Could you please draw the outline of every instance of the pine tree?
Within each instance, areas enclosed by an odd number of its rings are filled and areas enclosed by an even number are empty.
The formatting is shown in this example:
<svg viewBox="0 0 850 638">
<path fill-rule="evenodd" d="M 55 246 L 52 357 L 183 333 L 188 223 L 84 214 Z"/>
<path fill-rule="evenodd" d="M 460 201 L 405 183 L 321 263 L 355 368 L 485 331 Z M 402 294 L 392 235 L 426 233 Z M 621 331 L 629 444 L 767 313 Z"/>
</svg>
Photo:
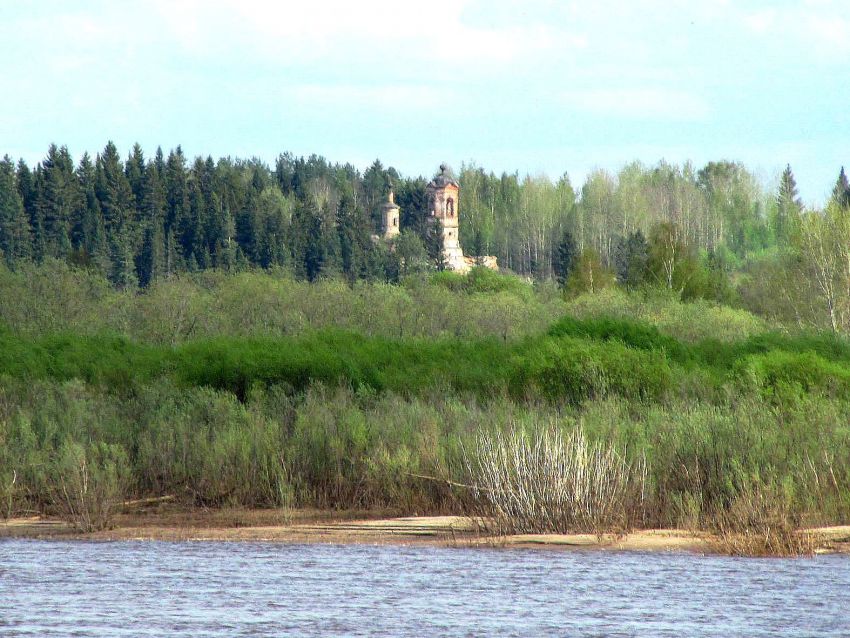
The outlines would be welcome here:
<svg viewBox="0 0 850 638">
<path fill-rule="evenodd" d="M 15 168 L 10 158 L 6 155 L 0 162 L 0 252 L 5 258 L 8 264 L 12 266 L 19 260 L 29 258 L 31 250 L 29 225 L 16 180 Z"/>
<path fill-rule="evenodd" d="M 774 223 L 774 232 L 777 242 L 784 243 L 788 239 L 790 227 L 794 220 L 798 218 L 802 209 L 802 202 L 799 198 L 796 182 L 789 163 L 782 174 L 777 197 L 776 217 Z"/>
</svg>

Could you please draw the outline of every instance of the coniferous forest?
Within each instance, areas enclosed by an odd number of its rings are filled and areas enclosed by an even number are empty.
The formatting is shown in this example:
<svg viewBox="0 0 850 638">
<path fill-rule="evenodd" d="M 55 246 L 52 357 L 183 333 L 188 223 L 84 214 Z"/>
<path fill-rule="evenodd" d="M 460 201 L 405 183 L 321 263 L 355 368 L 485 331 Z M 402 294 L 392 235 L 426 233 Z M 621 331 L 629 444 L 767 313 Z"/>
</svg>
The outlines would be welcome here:
<svg viewBox="0 0 850 638">
<path fill-rule="evenodd" d="M 65 512 L 82 529 L 108 525 L 108 511 L 81 522 L 79 512 L 126 498 L 170 495 L 189 505 L 354 508 L 389 507 L 401 511 L 461 511 L 482 505 L 425 477 L 470 484 L 485 476 L 482 435 L 524 446 L 522 438 L 576 432 L 608 450 L 638 477 L 624 479 L 615 516 L 570 524 L 595 531 L 639 525 L 786 531 L 785 542 L 799 525 L 850 521 L 850 343 L 850 187 L 842 169 L 822 211 L 802 206 L 790 165 L 775 185 L 764 186 L 740 163 L 626 165 L 617 175 L 595 170 L 579 188 L 568 180 L 493 174 L 473 165 L 460 166 L 460 239 L 467 255 L 496 255 L 502 273 L 475 267 L 467 276 L 443 271 L 425 209 L 426 177 L 406 177 L 376 161 L 362 174 L 352 166 L 282 154 L 271 168 L 259 160 L 186 158 L 179 147 L 147 157 L 136 145 L 125 159 L 111 142 L 94 159 L 53 145 L 35 167 L 5 157 L 0 166 L 0 514 Z M 379 208 L 391 187 L 401 208 L 402 234 L 390 244 L 372 237 L 380 232 Z M 83 483 L 97 495 L 71 504 L 62 496 Z M 514 523 L 514 528 L 540 532 L 546 525 Z"/>
</svg>

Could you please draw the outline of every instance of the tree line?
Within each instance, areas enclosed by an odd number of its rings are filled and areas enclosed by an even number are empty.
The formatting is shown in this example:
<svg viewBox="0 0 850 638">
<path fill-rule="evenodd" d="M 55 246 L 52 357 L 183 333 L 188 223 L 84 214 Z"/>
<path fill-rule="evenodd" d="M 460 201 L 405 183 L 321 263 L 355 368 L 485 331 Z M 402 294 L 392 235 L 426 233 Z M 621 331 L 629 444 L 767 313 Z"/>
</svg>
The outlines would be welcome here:
<svg viewBox="0 0 850 638">
<path fill-rule="evenodd" d="M 143 286 L 183 271 L 284 267 L 308 281 L 321 277 L 394 281 L 412 271 L 439 267 L 439 247 L 427 219 L 424 177 L 405 177 L 377 160 L 362 173 L 350 164 L 332 164 L 322 157 L 281 154 L 272 167 L 256 159 L 198 157 L 191 163 L 179 146 L 165 155 L 160 148 L 148 159 L 137 143 L 124 160 L 112 141 L 93 159 L 86 153 L 75 163 L 66 146 L 51 145 L 45 158 L 33 167 L 5 156 L 0 165 L 0 248 L 7 263 L 55 258 L 101 271 L 116 287 Z M 633 288 L 647 282 L 695 296 L 729 296 L 723 276 L 772 251 L 802 246 L 801 221 L 804 212 L 790 165 L 785 169 L 775 192 L 767 192 L 740 162 L 711 162 L 699 169 L 688 163 L 678 166 L 662 162 L 652 167 L 634 161 L 615 174 L 596 169 L 577 190 L 566 174 L 554 182 L 543 176 L 497 175 L 473 164 L 461 166 L 460 241 L 467 255 L 496 255 L 502 268 L 539 279 L 555 278 L 578 291 L 593 290 L 614 280 Z M 401 208 L 403 233 L 392 248 L 372 238 L 380 229 L 379 207 L 391 185 Z M 830 206 L 845 210 L 850 202 L 850 188 L 842 168 Z"/>
</svg>

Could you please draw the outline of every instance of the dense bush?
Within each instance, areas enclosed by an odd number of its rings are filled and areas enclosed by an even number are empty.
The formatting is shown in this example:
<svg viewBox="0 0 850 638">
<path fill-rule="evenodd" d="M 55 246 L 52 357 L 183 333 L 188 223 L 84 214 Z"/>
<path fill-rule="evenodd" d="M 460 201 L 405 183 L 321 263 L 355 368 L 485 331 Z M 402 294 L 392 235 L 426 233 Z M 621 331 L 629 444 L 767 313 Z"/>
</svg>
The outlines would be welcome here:
<svg viewBox="0 0 850 638">
<path fill-rule="evenodd" d="M 615 394 L 637 400 L 658 399 L 671 385 L 671 371 L 662 353 L 643 352 L 618 343 L 600 344 L 567 337 L 540 340 L 523 350 L 512 364 L 511 392 L 518 397 L 539 395 L 553 402 L 566 401 L 577 404 L 587 399 Z"/>
<path fill-rule="evenodd" d="M 184 388 L 165 381 L 145 386 L 131 396 L 120 396 L 76 381 L 28 383 L 5 378 L 0 391 L 0 478 L 6 513 L 53 510 L 57 507 L 57 487 L 81 485 L 81 451 L 85 452 L 85 468 L 112 505 L 122 498 L 174 495 L 181 502 L 206 505 L 277 506 L 290 503 L 328 507 L 393 507 L 402 512 L 464 511 L 471 494 L 446 482 L 470 483 L 464 456 L 475 449 L 480 436 L 508 440 L 522 432 L 531 440 L 544 431 L 567 437 L 581 427 L 589 444 L 604 443 L 632 467 L 647 467 L 642 497 L 628 505 L 631 524 L 706 527 L 757 490 L 782 488 L 784 507 L 806 523 L 850 521 L 850 402 L 840 398 L 808 396 L 781 407 L 756 395 L 711 405 L 673 399 L 664 403 L 650 403 L 609 396 L 574 406 L 553 406 L 496 398 L 480 403 L 438 393 L 419 398 L 315 385 L 295 394 L 283 387 L 252 388 L 243 403 L 227 391 Z"/>
<path fill-rule="evenodd" d="M 329 507 L 393 507 L 405 512 L 464 511 L 472 494 L 454 484 L 471 481 L 464 456 L 484 434 L 501 441 L 550 431 L 566 438 L 581 427 L 590 445 L 611 445 L 630 467 L 645 463 L 646 478 L 640 504 L 630 503 L 628 520 L 637 524 L 705 527 L 747 507 L 767 521 L 777 511 L 787 521 L 846 522 L 850 516 L 850 343 L 832 334 L 782 334 L 746 313 L 701 302 L 689 305 L 639 293 L 575 299 L 568 317 L 556 291 L 480 270 L 466 278 L 440 273 L 432 279 L 410 279 L 401 287 L 328 281 L 307 285 L 276 274 L 245 273 L 228 277 L 214 271 L 156 284 L 141 296 L 115 292 L 84 271 L 59 268 L 55 285 L 36 268 L 0 273 L 0 288 L 22 295 L 20 300 L 0 296 L 0 514 L 60 510 L 82 528 L 101 527 L 122 498 L 171 495 L 191 505 L 275 507 L 291 503 Z M 38 285 L 44 308 L 26 296 L 26 285 Z"/>
</svg>

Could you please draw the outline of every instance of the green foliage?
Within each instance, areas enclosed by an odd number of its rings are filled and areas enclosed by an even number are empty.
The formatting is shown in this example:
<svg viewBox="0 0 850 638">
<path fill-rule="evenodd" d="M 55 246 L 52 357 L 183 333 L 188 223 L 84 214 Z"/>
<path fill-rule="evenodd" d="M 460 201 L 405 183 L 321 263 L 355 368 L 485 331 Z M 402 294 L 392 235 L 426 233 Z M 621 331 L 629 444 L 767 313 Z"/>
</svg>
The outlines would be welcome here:
<svg viewBox="0 0 850 638">
<path fill-rule="evenodd" d="M 379 208 L 391 183 L 401 207 L 401 226 L 424 243 L 432 264 L 441 267 L 437 225 L 428 222 L 424 178 L 402 176 L 377 160 L 361 174 L 349 164 L 333 164 L 320 156 L 295 157 L 287 152 L 279 156 L 273 169 L 256 160 L 202 157 L 189 160 L 179 146 L 164 155 L 160 148 L 149 162 L 137 143 L 123 162 L 115 143 L 109 142 L 93 160 L 84 154 L 76 167 L 66 146 L 49 146 L 45 159 L 33 168 L 5 159 L 7 176 L 0 187 L 0 245 L 14 243 L 1 249 L 12 264 L 27 259 L 58 258 L 98 269 L 118 287 L 133 287 L 136 277 L 143 287 L 159 277 L 214 268 L 231 269 L 236 265 L 269 268 L 289 267 L 298 277 L 313 280 L 341 272 L 347 279 L 394 280 L 409 273 L 368 238 L 379 228 Z M 632 162 L 615 175 L 594 170 L 578 190 L 566 174 L 554 181 L 542 176 L 490 173 L 472 164 L 460 170 L 459 239 L 467 254 L 496 256 L 502 266 L 521 275 L 566 282 L 581 251 L 595 250 L 605 268 L 616 268 L 623 285 L 638 286 L 642 257 L 639 245 L 626 250 L 635 257 L 631 275 L 625 273 L 627 257 L 617 240 L 649 235 L 656 227 L 678 223 L 680 241 L 695 254 L 726 248 L 739 259 L 789 241 L 795 210 L 800 209 L 790 166 L 783 175 L 778 198 L 761 192 L 753 175 L 737 162 L 711 162 L 698 171 L 689 162 L 679 167 L 662 162 L 652 167 Z"/>
<path fill-rule="evenodd" d="M 565 230 L 557 247 L 553 260 L 553 271 L 559 284 L 564 287 L 573 269 L 574 264 L 578 257 L 578 252 L 576 244 L 572 234 L 569 230 Z"/>
<path fill-rule="evenodd" d="M 613 287 L 564 302 L 555 282 L 533 284 L 479 267 L 466 275 L 445 272 L 404 278 L 402 286 L 322 276 L 311 285 L 283 269 L 229 273 L 218 270 L 156 278 L 143 291 L 119 291 L 99 273 L 47 257 L 41 265 L 19 261 L 13 271 L 0 265 L 0 514 L 60 510 L 86 528 L 108 525 L 110 507 L 125 497 L 171 495 L 192 504 L 276 507 L 288 502 L 331 507 L 393 507 L 403 511 L 460 511 L 464 495 L 429 477 L 466 482 L 463 458 L 480 432 L 585 431 L 590 442 L 605 441 L 634 467 L 647 467 L 646 492 L 635 508 L 647 525 L 706 525 L 766 494 L 795 520 L 850 521 L 850 343 L 837 332 L 788 332 L 745 311 L 702 299 L 683 304 L 680 293 L 643 287 L 629 292 Z"/>
<path fill-rule="evenodd" d="M 615 274 L 603 265 L 599 256 L 594 249 L 587 249 L 580 254 L 572 268 L 566 283 L 566 294 L 573 297 L 586 293 L 594 294 L 612 286 L 615 281 Z"/>
<path fill-rule="evenodd" d="M 59 448 L 49 470 L 52 504 L 62 518 L 73 524 L 79 531 L 90 532 L 107 528 L 122 501 L 129 469 L 125 450 L 121 446 L 99 442 L 86 445 L 72 441 L 66 441 Z"/>
<path fill-rule="evenodd" d="M 762 319 L 746 311 L 721 305 L 716 302 L 699 299 L 683 304 L 679 295 L 666 293 L 655 289 L 649 289 L 636 293 L 628 294 L 616 289 L 609 289 L 595 295 L 582 295 L 570 301 L 567 307 L 568 313 L 579 318 L 594 318 L 609 317 L 638 320 L 655 326 L 663 333 L 687 342 L 714 339 L 726 342 L 737 340 L 766 331 L 771 326 Z"/>
<path fill-rule="evenodd" d="M 614 342 L 599 344 L 568 337 L 559 337 L 538 342 L 523 350 L 522 355 L 514 363 L 511 379 L 511 392 L 519 397 L 540 395 L 552 401 L 565 401 L 578 404 L 585 400 L 614 394 L 637 400 L 658 400 L 672 385 L 671 371 L 662 353 L 642 352 Z"/>
<path fill-rule="evenodd" d="M 429 280 L 432 285 L 439 286 L 455 292 L 464 292 L 470 294 L 490 294 L 507 293 L 523 299 L 530 299 L 533 295 L 533 287 L 522 279 L 514 275 L 499 273 L 482 266 L 475 266 L 465 275 L 449 271 L 434 273 Z"/>
</svg>

